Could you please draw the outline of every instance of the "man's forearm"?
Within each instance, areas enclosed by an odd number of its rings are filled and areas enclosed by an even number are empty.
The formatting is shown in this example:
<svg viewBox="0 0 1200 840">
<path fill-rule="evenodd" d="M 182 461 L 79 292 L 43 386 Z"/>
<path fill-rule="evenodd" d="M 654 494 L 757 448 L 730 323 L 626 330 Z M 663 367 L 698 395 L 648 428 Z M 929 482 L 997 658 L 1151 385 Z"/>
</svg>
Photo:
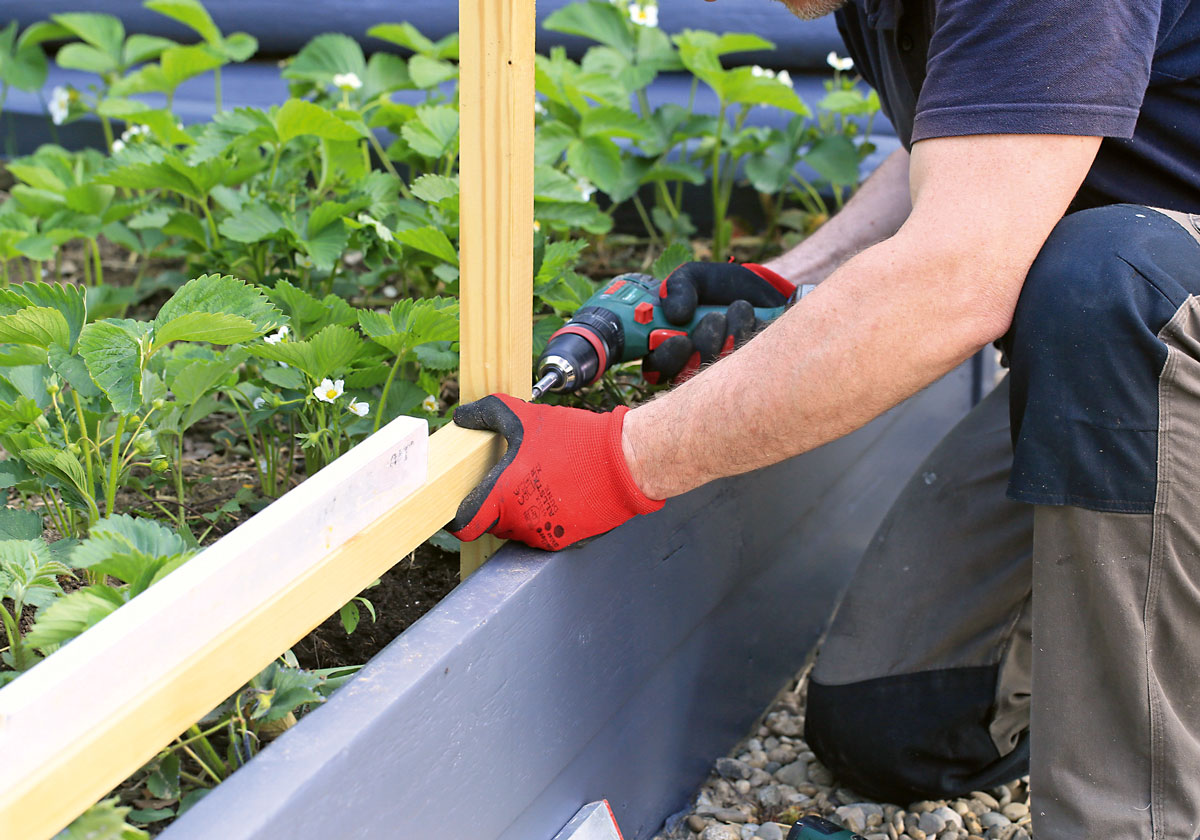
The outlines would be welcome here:
<svg viewBox="0 0 1200 840">
<path fill-rule="evenodd" d="M 819 283 L 831 274 L 849 258 L 894 234 L 901 226 L 911 210 L 909 186 L 909 153 L 901 147 L 886 159 L 855 194 L 843 209 L 797 246 L 765 265 L 798 285 Z"/>
<path fill-rule="evenodd" d="M 927 385 L 971 355 L 1001 327 L 994 314 L 982 309 L 953 267 L 945 271 L 946 282 L 938 282 L 934 265 L 915 262 L 911 245 L 901 243 L 903 233 L 854 257 L 816 290 L 741 349 L 674 390 L 626 415 L 623 440 L 625 456 L 637 485 L 652 499 L 669 498 L 720 477 L 746 472 L 811 449 L 850 432 Z"/>
</svg>

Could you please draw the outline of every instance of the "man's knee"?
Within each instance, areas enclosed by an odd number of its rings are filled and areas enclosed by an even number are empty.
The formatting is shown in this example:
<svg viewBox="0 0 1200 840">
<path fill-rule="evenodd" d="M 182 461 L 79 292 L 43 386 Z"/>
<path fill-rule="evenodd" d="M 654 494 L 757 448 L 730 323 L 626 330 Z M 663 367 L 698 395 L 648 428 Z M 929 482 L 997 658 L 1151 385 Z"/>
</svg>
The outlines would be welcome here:
<svg viewBox="0 0 1200 840">
<path fill-rule="evenodd" d="M 1192 292 L 1200 248 L 1179 224 L 1156 211 L 1131 205 L 1115 205 L 1072 214 L 1058 224 L 1028 273 L 1004 346 L 1012 368 L 1011 420 L 1015 457 L 1009 496 L 1033 504 L 1073 504 L 1100 510 L 1140 512 L 1153 498 L 1158 376 L 1166 357 L 1166 347 L 1157 335 Z"/>
<path fill-rule="evenodd" d="M 821 761 L 849 788 L 882 800 L 903 804 L 920 799 L 950 797 L 1008 782 L 1028 772 L 1028 739 L 1024 734 L 1010 753 L 1000 756 L 987 727 L 995 700 L 997 668 L 986 666 L 927 671 L 842 685 L 809 684 L 805 739 Z"/>
</svg>

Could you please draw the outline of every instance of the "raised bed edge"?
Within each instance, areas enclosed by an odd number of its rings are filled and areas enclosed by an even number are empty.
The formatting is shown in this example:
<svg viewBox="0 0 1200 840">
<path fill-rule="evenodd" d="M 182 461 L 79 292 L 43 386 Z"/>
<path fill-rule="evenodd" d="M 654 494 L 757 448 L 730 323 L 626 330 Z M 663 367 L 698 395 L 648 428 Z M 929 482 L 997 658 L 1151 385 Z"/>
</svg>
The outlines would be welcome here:
<svg viewBox="0 0 1200 840">
<path fill-rule="evenodd" d="M 552 837 L 584 803 L 608 797 L 627 840 L 650 837 L 702 779 L 713 756 L 725 753 L 803 661 L 823 628 L 865 544 L 903 482 L 940 437 L 973 403 L 980 371 L 969 362 L 929 389 L 851 436 L 774 468 L 709 485 L 580 549 L 551 554 L 509 546 L 380 654 L 344 689 L 169 828 L 163 840 L 260 840 L 273 839 L 470 837 L 474 840 L 539 840 Z"/>
</svg>

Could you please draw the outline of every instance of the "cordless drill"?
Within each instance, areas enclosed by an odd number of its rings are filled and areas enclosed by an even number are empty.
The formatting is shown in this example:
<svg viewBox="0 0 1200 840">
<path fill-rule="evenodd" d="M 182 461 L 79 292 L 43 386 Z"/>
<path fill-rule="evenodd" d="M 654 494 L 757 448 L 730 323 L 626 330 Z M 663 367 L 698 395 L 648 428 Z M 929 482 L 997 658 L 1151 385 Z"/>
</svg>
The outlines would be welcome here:
<svg viewBox="0 0 1200 840">
<path fill-rule="evenodd" d="M 647 274 L 627 273 L 614 278 L 588 300 L 569 322 L 551 336 L 537 364 L 538 381 L 534 387 L 532 398 L 536 400 L 548 391 L 573 392 L 598 380 L 605 371 L 618 364 L 642 358 L 672 336 L 689 334 L 704 316 L 712 312 L 725 312 L 726 306 L 697 305 L 692 321 L 685 324 L 674 324 L 667 321 L 659 304 L 659 282 Z M 754 309 L 758 321 L 769 322 L 783 313 L 785 306 Z"/>
<path fill-rule="evenodd" d="M 860 835 L 852 832 L 830 821 L 817 816 L 806 816 L 796 822 L 787 836 L 787 840 L 866 840 Z"/>
</svg>

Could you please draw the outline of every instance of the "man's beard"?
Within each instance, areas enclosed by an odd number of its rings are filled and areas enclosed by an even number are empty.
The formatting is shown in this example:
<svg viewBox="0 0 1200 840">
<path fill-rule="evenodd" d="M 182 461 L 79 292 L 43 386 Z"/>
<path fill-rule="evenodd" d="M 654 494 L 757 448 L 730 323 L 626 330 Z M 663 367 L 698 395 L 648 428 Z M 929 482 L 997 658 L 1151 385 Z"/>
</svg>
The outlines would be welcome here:
<svg viewBox="0 0 1200 840">
<path fill-rule="evenodd" d="M 814 20 L 832 13 L 838 10 L 845 4 L 846 0 L 780 0 L 793 14 L 804 20 Z"/>
</svg>

